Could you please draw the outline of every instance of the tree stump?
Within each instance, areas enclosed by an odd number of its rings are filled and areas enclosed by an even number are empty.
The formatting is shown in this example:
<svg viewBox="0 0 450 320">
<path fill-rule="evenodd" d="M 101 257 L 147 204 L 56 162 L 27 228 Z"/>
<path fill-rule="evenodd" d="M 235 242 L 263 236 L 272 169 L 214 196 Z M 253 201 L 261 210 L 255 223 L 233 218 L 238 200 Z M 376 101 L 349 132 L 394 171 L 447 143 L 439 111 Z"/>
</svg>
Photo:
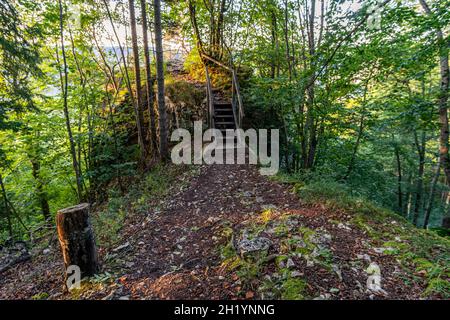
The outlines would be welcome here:
<svg viewBox="0 0 450 320">
<path fill-rule="evenodd" d="M 70 266 L 74 265 L 79 267 L 81 272 L 81 278 L 92 276 L 99 271 L 98 257 L 95 242 L 94 234 L 89 216 L 89 204 L 81 204 L 76 206 L 58 211 L 56 218 L 57 229 L 59 241 L 61 246 L 66 270 Z"/>
</svg>

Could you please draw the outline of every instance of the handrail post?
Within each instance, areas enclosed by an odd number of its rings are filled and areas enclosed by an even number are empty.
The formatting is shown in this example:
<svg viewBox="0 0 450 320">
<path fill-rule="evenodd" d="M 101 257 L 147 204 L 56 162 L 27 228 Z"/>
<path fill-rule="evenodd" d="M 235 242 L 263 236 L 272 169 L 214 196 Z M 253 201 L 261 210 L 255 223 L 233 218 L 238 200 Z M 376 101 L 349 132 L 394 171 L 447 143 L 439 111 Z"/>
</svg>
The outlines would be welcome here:
<svg viewBox="0 0 450 320">
<path fill-rule="evenodd" d="M 208 109 L 208 113 L 209 117 L 208 118 L 208 122 L 209 128 L 214 128 L 215 124 L 214 123 L 214 103 L 213 98 L 211 81 L 207 65 L 205 63 L 205 69 L 207 84 L 207 91 Z"/>
</svg>

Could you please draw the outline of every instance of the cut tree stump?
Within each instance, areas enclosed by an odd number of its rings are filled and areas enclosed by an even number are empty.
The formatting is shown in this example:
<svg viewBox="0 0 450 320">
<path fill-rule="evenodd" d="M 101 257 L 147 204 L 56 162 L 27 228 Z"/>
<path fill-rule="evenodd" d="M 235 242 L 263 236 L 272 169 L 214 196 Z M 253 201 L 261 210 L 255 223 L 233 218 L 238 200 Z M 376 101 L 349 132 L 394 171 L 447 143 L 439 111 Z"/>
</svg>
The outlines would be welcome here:
<svg viewBox="0 0 450 320">
<path fill-rule="evenodd" d="M 89 204 L 81 204 L 76 206 L 58 211 L 56 218 L 58 237 L 62 250 L 66 271 L 69 266 L 75 265 L 79 267 L 81 272 L 81 278 L 94 276 L 99 270 L 98 258 L 94 234 L 90 220 L 89 213 Z"/>
</svg>

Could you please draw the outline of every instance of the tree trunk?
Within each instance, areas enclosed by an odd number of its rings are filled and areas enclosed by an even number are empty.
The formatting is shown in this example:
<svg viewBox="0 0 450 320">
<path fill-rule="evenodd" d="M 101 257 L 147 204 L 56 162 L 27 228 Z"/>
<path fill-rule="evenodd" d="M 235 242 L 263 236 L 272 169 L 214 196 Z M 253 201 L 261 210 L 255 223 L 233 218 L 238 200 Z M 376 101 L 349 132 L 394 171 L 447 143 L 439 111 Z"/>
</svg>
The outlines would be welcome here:
<svg viewBox="0 0 450 320">
<path fill-rule="evenodd" d="M 97 252 L 94 235 L 89 216 L 89 204 L 80 204 L 80 205 L 58 211 L 56 218 L 58 236 L 62 251 L 64 261 L 66 270 L 70 266 L 74 265 L 79 267 L 81 272 L 81 278 L 92 276 L 98 272 L 99 268 Z"/>
<path fill-rule="evenodd" d="M 139 143 L 141 154 L 141 161 L 144 161 L 146 153 L 145 142 L 144 118 L 143 115 L 143 100 L 141 88 L 141 78 L 140 69 L 139 52 L 137 35 L 136 24 L 135 8 L 135 4 L 134 0 L 129 0 L 130 21 L 132 37 L 132 44 L 134 60 L 135 76 L 136 87 L 137 103 L 136 109 L 137 113 L 137 126 Z"/>
<path fill-rule="evenodd" d="M 204 52 L 202 39 L 201 38 L 197 20 L 196 15 L 196 6 L 193 0 L 188 1 L 191 24 L 193 29 L 196 42 L 196 47 L 200 54 L 203 54 Z"/>
<path fill-rule="evenodd" d="M 83 191 L 80 170 L 79 172 L 79 168 L 75 145 L 70 122 L 70 116 L 68 108 L 68 69 L 64 41 L 64 17 L 62 1 L 59 0 L 60 37 L 63 63 L 64 77 L 60 70 L 60 76 L 61 86 L 63 97 L 63 106 L 65 118 L 66 126 L 68 134 L 70 146 L 70 150 L 72 158 L 72 162 L 73 168 L 75 172 L 78 198 L 81 203 L 83 196 Z M 59 59 L 57 53 L 57 57 L 59 61 Z"/>
<path fill-rule="evenodd" d="M 315 96 L 315 88 L 314 88 L 316 77 L 316 70 L 315 72 L 316 65 L 314 60 L 316 55 L 315 40 L 315 29 L 316 1 L 312 0 L 311 5 L 311 9 L 309 19 L 309 44 L 310 62 L 311 76 L 309 80 L 309 84 L 307 88 L 307 107 L 308 105 L 307 117 L 304 135 L 310 138 L 304 139 L 308 141 L 308 153 L 305 159 L 305 163 L 304 165 L 305 169 L 309 169 L 313 167 L 313 163 L 315 158 L 315 154 L 317 142 L 316 135 L 314 108 Z"/>
<path fill-rule="evenodd" d="M 50 210 L 46 192 L 45 193 L 44 186 L 40 173 L 40 161 L 36 159 L 30 159 L 32 166 L 32 173 L 34 180 L 35 178 L 36 186 L 36 193 L 39 199 L 39 201 L 41 208 L 42 213 L 45 220 L 48 221 L 50 217 Z"/>
<path fill-rule="evenodd" d="M 419 158 L 418 180 L 417 181 L 416 197 L 414 211 L 413 220 L 413 224 L 417 226 L 419 217 L 422 200 L 423 194 L 423 181 L 425 162 L 425 150 L 426 136 L 425 132 L 422 132 L 421 142 L 418 141 L 417 133 L 415 131 L 415 141 L 418 152 Z"/>
<path fill-rule="evenodd" d="M 343 179 L 344 181 L 348 179 L 354 168 L 354 166 L 359 148 L 363 135 L 365 127 L 366 107 L 367 95 L 369 82 L 370 80 L 370 76 L 365 83 L 365 88 L 363 97 L 361 114 L 360 121 L 358 129 L 358 133 L 357 138 L 350 161 L 346 174 Z"/>
<path fill-rule="evenodd" d="M 161 159 L 165 160 L 169 158 L 168 141 L 167 114 L 165 103 L 164 69 L 163 54 L 162 37 L 161 14 L 161 9 L 160 0 L 154 0 L 154 8 L 155 30 L 156 61 L 157 67 L 157 75 L 158 97 L 159 124 L 160 138 L 160 155 Z"/>
<path fill-rule="evenodd" d="M 450 170 L 449 147 L 449 129 L 448 108 L 449 86 L 449 60 L 448 55 L 449 45 L 443 32 L 438 26 L 436 29 L 436 37 L 440 46 L 439 50 L 440 58 L 440 70 L 441 80 L 440 87 L 439 108 L 440 130 L 440 163 L 447 178 L 448 185 L 450 186 Z M 433 14 L 425 0 L 419 0 L 423 8 L 427 15 L 433 16 Z"/>
<path fill-rule="evenodd" d="M 286 49 L 286 62 L 287 60 L 289 78 L 291 81 L 292 77 L 292 67 L 290 55 L 289 36 L 289 27 L 288 29 L 289 22 L 288 5 L 288 1 L 284 0 L 285 11 L 284 22 L 285 43 Z"/>
<path fill-rule="evenodd" d="M 413 178 L 410 172 L 407 179 L 407 191 L 405 196 L 406 202 L 404 206 L 404 210 L 403 213 L 406 218 L 409 219 L 410 217 L 412 202 L 412 196 L 413 182 Z"/>
<path fill-rule="evenodd" d="M 433 204 L 433 201 L 436 189 L 437 184 L 440 176 L 441 168 L 440 158 L 439 156 L 436 171 L 431 184 L 429 197 L 426 209 L 425 210 L 425 215 L 423 228 L 426 229 L 428 226 L 431 213 Z"/>
<path fill-rule="evenodd" d="M 274 10 L 272 10 L 271 17 L 271 33 L 272 51 L 271 72 L 271 79 L 275 79 L 276 74 L 278 76 L 276 72 L 277 70 L 277 65 L 279 65 L 278 58 L 278 40 L 277 33 L 278 35 L 277 24 L 277 19 L 276 14 Z"/>
<path fill-rule="evenodd" d="M 402 213 L 403 211 L 403 199 L 402 182 L 402 171 L 400 154 L 398 146 L 396 146 L 395 149 L 395 153 L 397 168 L 398 179 L 397 182 L 398 204 L 399 212 Z"/>
<path fill-rule="evenodd" d="M 156 120 L 156 115 L 154 107 L 154 93 L 153 89 L 154 85 L 154 79 L 152 78 L 151 71 L 150 57 L 148 35 L 148 26 L 147 15 L 146 0 L 140 0 L 141 6 L 142 18 L 143 36 L 143 40 L 145 60 L 146 77 L 147 103 L 149 112 L 150 122 L 150 137 L 151 149 L 156 155 L 157 143 Z"/>
</svg>

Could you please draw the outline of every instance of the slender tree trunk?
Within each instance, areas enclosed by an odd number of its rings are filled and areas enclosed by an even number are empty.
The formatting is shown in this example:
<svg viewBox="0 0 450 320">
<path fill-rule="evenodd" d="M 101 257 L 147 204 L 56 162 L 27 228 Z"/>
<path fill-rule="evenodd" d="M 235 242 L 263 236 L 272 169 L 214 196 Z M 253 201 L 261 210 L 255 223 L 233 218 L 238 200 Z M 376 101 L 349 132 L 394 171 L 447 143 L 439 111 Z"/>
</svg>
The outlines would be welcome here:
<svg viewBox="0 0 450 320">
<path fill-rule="evenodd" d="M 413 224 L 417 226 L 418 224 L 418 220 L 420 213 L 423 195 L 423 180 L 425 163 L 425 159 L 426 135 L 424 131 L 422 132 L 421 143 L 419 140 L 415 131 L 415 141 L 418 152 L 419 158 L 418 180 L 417 181 L 416 197 L 415 202 L 413 220 Z"/>
<path fill-rule="evenodd" d="M 272 51 L 271 72 L 271 78 L 274 79 L 276 75 L 277 66 L 278 62 L 278 56 L 277 31 L 277 19 L 275 11 L 273 10 L 271 14 L 271 33 Z"/>
<path fill-rule="evenodd" d="M 449 60 L 448 56 L 449 48 L 449 44 L 443 31 L 438 27 L 436 27 L 436 37 L 440 46 L 439 50 L 440 58 L 440 75 L 441 79 L 440 84 L 439 108 L 440 130 L 440 163 L 446 176 L 449 187 L 450 185 L 450 169 L 449 146 L 449 129 L 448 108 L 449 86 Z M 426 1 L 427 0 L 419 0 L 423 8 L 427 15 L 433 16 L 433 14 Z"/>
<path fill-rule="evenodd" d="M 129 0 L 130 21 L 132 38 L 132 44 L 134 60 L 135 76 L 136 87 L 137 103 L 137 126 L 139 143 L 141 154 L 141 161 L 144 161 L 146 153 L 145 142 L 144 118 L 143 113 L 143 100 L 141 84 L 140 64 L 138 43 L 136 26 L 135 5 L 134 0 Z"/>
<path fill-rule="evenodd" d="M 369 83 L 370 81 L 370 76 L 369 76 L 365 83 L 363 99 L 362 104 L 362 108 L 357 138 L 353 151 L 346 175 L 345 175 L 343 180 L 347 180 L 354 168 L 354 164 L 356 160 L 357 153 L 362 139 L 365 126 L 366 108 L 367 96 Z"/>
<path fill-rule="evenodd" d="M 315 30 L 316 0 L 311 0 L 311 8 L 309 20 L 309 44 L 310 62 L 311 76 L 307 90 L 307 97 L 308 95 L 307 103 L 308 107 L 306 124 L 305 129 L 305 136 L 309 136 L 308 143 L 308 152 L 305 158 L 305 163 L 304 167 L 307 169 L 312 168 L 315 155 L 316 146 L 317 142 L 316 137 L 316 132 L 314 116 L 314 112 L 315 90 L 314 85 L 316 78 L 316 70 L 315 72 L 316 64 L 314 60 L 316 52 L 315 45 Z"/>
<path fill-rule="evenodd" d="M 39 201 L 44 219 L 48 221 L 51 215 L 50 213 L 50 209 L 47 195 L 44 189 L 44 185 L 41 178 L 40 171 L 41 166 L 39 160 L 34 158 L 30 159 L 32 166 L 32 173 L 34 180 L 35 178 L 36 186 L 36 191 Z"/>
<path fill-rule="evenodd" d="M 196 47 L 200 54 L 203 54 L 204 52 L 202 39 L 201 38 L 197 20 L 196 15 L 196 6 L 193 0 L 189 0 L 189 10 L 191 23 L 194 33 L 196 41 Z"/>
<path fill-rule="evenodd" d="M 68 69 L 65 48 L 64 41 L 64 16 L 63 9 L 62 0 L 59 0 L 59 8 L 60 30 L 60 36 L 63 64 L 64 76 L 61 71 L 59 72 L 60 76 L 61 86 L 63 97 L 63 104 L 66 126 L 69 139 L 73 168 L 75 172 L 77 189 L 78 197 L 79 201 L 82 202 L 83 196 L 82 180 L 79 168 L 75 145 L 70 122 L 70 116 L 68 108 Z M 57 59 L 59 59 L 57 52 Z M 59 60 L 57 63 L 60 64 Z"/>
<path fill-rule="evenodd" d="M 363 110 L 361 117 L 359 126 L 358 131 L 357 139 L 355 143 L 350 161 L 347 171 L 343 179 L 343 180 L 347 180 L 354 168 L 354 166 L 359 148 L 362 138 L 364 130 L 365 115 L 365 111 Z"/>
<path fill-rule="evenodd" d="M 290 79 L 292 79 L 292 68 L 290 54 L 289 37 L 288 32 L 289 34 L 289 27 L 288 29 L 289 23 L 288 4 L 288 0 L 284 0 L 285 9 L 284 26 L 285 39 L 286 53 L 286 59 L 288 67 L 289 80 Z"/>
<path fill-rule="evenodd" d="M 403 184 L 402 177 L 402 171 L 400 153 L 398 146 L 395 146 L 395 153 L 397 168 L 397 174 L 398 178 L 397 183 L 398 203 L 399 212 L 402 213 L 403 211 L 403 199 L 402 182 Z"/>
<path fill-rule="evenodd" d="M 223 36 L 224 22 L 224 18 L 226 10 L 226 0 L 221 0 L 219 10 L 217 22 L 216 33 L 215 39 L 216 37 L 216 42 L 215 46 L 217 47 L 218 54 L 217 58 L 218 57 L 219 61 L 222 60 L 223 56 Z"/>
<path fill-rule="evenodd" d="M 408 176 L 407 181 L 407 191 L 405 196 L 406 202 L 404 206 L 404 216 L 408 218 L 406 219 L 409 219 L 411 211 L 412 201 L 412 196 L 413 182 L 413 178 L 411 174 L 411 172 Z"/>
<path fill-rule="evenodd" d="M 436 191 L 437 184 L 440 176 L 441 170 L 441 165 L 440 161 L 441 159 L 439 156 L 436 171 L 431 184 L 430 188 L 430 192 L 428 202 L 425 211 L 425 215 L 423 228 L 426 229 L 428 226 L 430 218 L 433 205 L 434 196 Z"/>
<path fill-rule="evenodd" d="M 161 7 L 160 0 L 154 0 L 154 8 L 155 30 L 156 61 L 157 67 L 158 104 L 159 118 L 160 144 L 160 155 L 161 159 L 165 160 L 169 158 L 168 141 L 167 114 L 165 103 L 164 68 L 162 38 L 161 11 Z"/>
<path fill-rule="evenodd" d="M 73 37 L 72 32 L 70 28 L 68 28 L 69 36 L 71 42 L 71 46 L 72 54 L 74 58 L 75 64 L 80 77 L 80 84 L 82 88 L 82 104 L 79 109 L 78 133 L 81 133 L 82 126 L 83 112 L 84 107 L 89 115 L 88 100 L 86 93 L 87 78 L 84 73 L 78 60 L 76 52 L 76 48 Z M 82 162 L 81 158 L 82 152 L 81 140 L 81 136 L 78 136 L 76 145 L 77 149 L 78 168 L 80 177 L 83 177 Z M 84 179 L 80 182 L 82 182 L 82 187 L 87 190 Z M 85 167 L 89 170 L 89 165 Z M 91 133 L 90 127 L 89 132 Z"/>
<path fill-rule="evenodd" d="M 146 0 L 140 0 L 141 6 L 142 16 L 143 38 L 145 60 L 146 78 L 147 102 L 149 112 L 150 122 L 150 139 L 151 147 L 152 151 L 156 154 L 158 143 L 157 143 L 156 120 L 156 115 L 154 107 L 154 79 L 152 78 L 151 71 L 150 57 L 148 35 L 148 26 L 147 15 Z"/>
</svg>

